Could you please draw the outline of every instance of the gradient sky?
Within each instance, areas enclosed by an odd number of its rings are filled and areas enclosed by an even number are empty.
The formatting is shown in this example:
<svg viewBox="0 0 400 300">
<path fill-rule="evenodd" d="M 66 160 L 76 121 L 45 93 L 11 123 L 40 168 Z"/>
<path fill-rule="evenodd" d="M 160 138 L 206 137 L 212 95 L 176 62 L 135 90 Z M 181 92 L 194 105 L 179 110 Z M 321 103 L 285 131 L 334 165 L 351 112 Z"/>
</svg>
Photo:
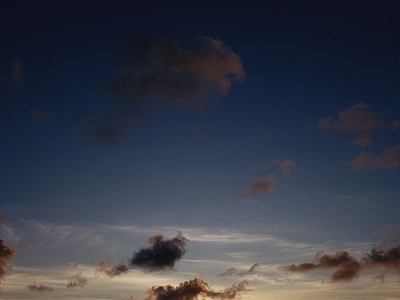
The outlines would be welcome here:
<svg viewBox="0 0 400 300">
<path fill-rule="evenodd" d="M 400 1 L 251 1 L 105 1 L 20 1 L 2 0 L 0 4 L 0 240 L 0 299 L 106 299 L 189 300 L 203 296 L 207 299 L 282 300 L 291 299 L 399 299 L 400 250 L 396 235 L 400 232 Z"/>
</svg>

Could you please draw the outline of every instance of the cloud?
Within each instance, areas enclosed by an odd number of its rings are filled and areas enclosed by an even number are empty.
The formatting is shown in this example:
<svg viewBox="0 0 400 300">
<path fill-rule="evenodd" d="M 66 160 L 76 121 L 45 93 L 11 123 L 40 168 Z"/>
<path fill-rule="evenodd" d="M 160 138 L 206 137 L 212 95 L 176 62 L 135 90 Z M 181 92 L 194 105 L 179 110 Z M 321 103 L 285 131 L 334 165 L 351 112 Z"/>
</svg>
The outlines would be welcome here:
<svg viewBox="0 0 400 300">
<path fill-rule="evenodd" d="M 359 154 L 356 158 L 352 160 L 349 164 L 353 170 L 356 172 L 364 170 L 378 170 L 385 169 L 387 170 L 394 169 L 400 166 L 400 145 L 396 145 L 386 150 L 384 153 L 377 155 L 373 155 L 370 153 L 363 153 Z"/>
<path fill-rule="evenodd" d="M 164 238 L 161 234 L 156 235 L 149 238 L 147 248 L 141 248 L 133 254 L 129 261 L 129 265 L 132 267 L 136 267 L 150 272 L 157 271 L 161 271 L 170 269 L 174 269 L 176 262 L 181 259 L 186 252 L 187 251 L 186 246 L 187 239 L 183 236 L 181 232 L 178 232 L 177 236 L 169 240 Z"/>
<path fill-rule="evenodd" d="M 233 83 L 243 80 L 245 76 L 240 57 L 220 40 L 207 37 L 200 38 L 201 46 L 194 47 L 189 49 L 182 48 L 177 42 L 169 39 L 162 39 L 146 36 L 134 36 L 127 43 L 125 48 L 126 60 L 117 77 L 109 81 L 100 91 L 104 104 L 104 113 L 97 113 L 90 118 L 82 119 L 82 130 L 94 140 L 113 145 L 120 143 L 121 139 L 127 136 L 131 130 L 143 125 L 149 121 L 150 112 L 160 108 L 186 108 L 193 112 L 202 113 L 209 108 L 218 106 L 221 100 L 229 91 Z"/>
<path fill-rule="evenodd" d="M 254 263 L 248 270 L 242 271 L 238 271 L 238 269 L 234 267 L 227 269 L 227 271 L 221 274 L 217 275 L 219 277 L 241 276 L 253 275 L 258 273 L 261 272 L 261 267 L 259 263 Z"/>
<path fill-rule="evenodd" d="M 95 273 L 101 273 L 111 278 L 115 277 L 128 272 L 129 270 L 128 266 L 123 262 L 121 262 L 114 266 L 110 267 L 112 263 L 107 256 L 104 260 L 99 263 L 99 266 Z"/>
<path fill-rule="evenodd" d="M 239 195 L 246 196 L 254 196 L 263 195 L 268 193 L 273 190 L 274 186 L 276 182 L 276 178 L 274 174 L 270 174 L 264 179 L 258 180 L 252 183 L 251 187 L 246 191 L 241 193 L 239 193 Z"/>
<path fill-rule="evenodd" d="M 183 257 L 187 250 L 186 247 L 187 240 L 179 230 L 175 238 L 170 239 L 166 239 L 160 234 L 153 236 L 148 239 L 148 245 L 146 248 L 142 247 L 138 251 L 134 252 L 128 263 L 126 265 L 123 261 L 113 266 L 111 260 L 107 257 L 99 263 L 96 273 L 101 273 L 111 278 L 129 272 L 129 268 L 138 268 L 150 272 L 170 270 L 175 269 L 175 263 Z"/>
<path fill-rule="evenodd" d="M 24 76 L 25 76 L 22 66 L 20 58 L 14 58 L 13 62 L 12 60 L 11 77 L 13 85 L 17 88 L 22 88 L 26 85 L 25 84 L 23 81 Z"/>
<path fill-rule="evenodd" d="M 147 296 L 144 300 L 173 300 L 178 299 L 193 300 L 201 298 L 224 299 L 237 299 L 244 292 L 248 291 L 247 287 L 248 285 L 247 281 L 243 281 L 236 285 L 237 284 L 232 285 L 232 286 L 221 291 L 215 291 L 211 288 L 209 284 L 205 282 L 203 278 L 194 278 L 194 279 L 181 283 L 175 287 L 170 285 L 162 286 L 155 286 L 148 290 L 147 291 Z"/>
<path fill-rule="evenodd" d="M 40 292 L 52 292 L 53 290 L 53 288 L 49 286 L 43 285 L 42 284 L 40 285 L 33 284 L 28 286 L 29 291 Z"/>
<path fill-rule="evenodd" d="M 359 147 L 363 147 L 370 146 L 373 144 L 374 144 L 375 140 L 371 137 L 365 133 L 361 133 L 351 141 L 352 144 Z"/>
<path fill-rule="evenodd" d="M 374 270 L 383 268 L 383 272 L 374 278 L 383 282 L 387 273 L 393 271 L 400 272 L 400 246 L 395 246 L 387 247 L 384 242 L 382 244 L 373 248 L 370 253 L 363 253 L 359 259 L 345 251 L 339 251 L 331 255 L 325 254 L 322 252 L 318 252 L 315 257 L 314 262 L 305 262 L 297 265 L 295 264 L 282 264 L 281 267 L 285 272 L 296 272 L 305 273 L 321 269 L 334 270 L 330 278 L 331 282 L 350 282 L 359 276 L 361 272 Z"/>
<path fill-rule="evenodd" d="M 323 118 L 318 121 L 317 129 L 322 131 L 341 132 L 351 132 L 364 133 L 379 130 L 386 130 L 390 129 L 395 130 L 398 128 L 398 120 L 385 120 L 380 117 L 377 112 L 372 111 L 370 106 L 369 106 L 363 102 L 359 102 L 352 106 L 339 113 L 338 118 L 335 120 L 332 116 L 328 116 Z"/>
<path fill-rule="evenodd" d="M 400 271 L 400 247 L 398 246 L 396 247 L 387 248 L 383 247 L 377 247 L 372 249 L 370 253 L 366 254 L 363 259 L 366 269 L 383 268 L 384 272 L 374 278 L 383 282 L 388 271 L 389 272 L 395 270 L 398 272 Z"/>
<path fill-rule="evenodd" d="M 87 278 L 83 276 L 81 272 L 79 272 L 74 275 L 68 278 L 68 281 L 67 288 L 79 287 L 83 287 L 84 286 L 88 283 L 88 279 Z"/>
<path fill-rule="evenodd" d="M 227 271 L 216 276 L 221 277 L 225 277 L 234 276 L 238 270 L 236 269 L 238 268 L 233 267 L 229 268 L 228 267 Z"/>
<path fill-rule="evenodd" d="M 238 276 L 242 276 L 253 275 L 258 273 L 261 272 L 261 265 L 258 263 L 256 263 L 252 265 L 249 270 L 245 271 L 238 272 L 237 274 Z"/>
<path fill-rule="evenodd" d="M 121 299 L 122 300 L 134 300 L 134 295 L 130 295 L 128 296 Z"/>
<path fill-rule="evenodd" d="M 346 251 L 340 251 L 331 255 L 325 254 L 322 252 L 318 252 L 315 257 L 315 262 L 313 263 L 306 262 L 298 265 L 293 264 L 283 265 L 282 267 L 285 271 L 292 272 L 309 272 L 314 270 L 323 269 L 333 269 L 334 271 L 330 278 L 331 282 L 351 282 L 354 278 L 358 277 L 362 269 L 360 262 L 353 256 Z"/>
<path fill-rule="evenodd" d="M 270 161 L 268 168 L 274 168 L 272 169 L 278 168 L 280 169 L 282 173 L 286 175 L 290 175 L 292 170 L 293 169 L 297 168 L 297 164 L 292 160 L 290 159 L 286 159 L 282 161 L 281 161 L 277 159 L 274 159 Z"/>
<path fill-rule="evenodd" d="M 3 240 L 0 239 L 0 279 L 4 279 L 4 277 L 7 272 L 13 268 L 9 265 L 9 261 L 15 256 L 15 249 L 6 245 Z"/>
</svg>

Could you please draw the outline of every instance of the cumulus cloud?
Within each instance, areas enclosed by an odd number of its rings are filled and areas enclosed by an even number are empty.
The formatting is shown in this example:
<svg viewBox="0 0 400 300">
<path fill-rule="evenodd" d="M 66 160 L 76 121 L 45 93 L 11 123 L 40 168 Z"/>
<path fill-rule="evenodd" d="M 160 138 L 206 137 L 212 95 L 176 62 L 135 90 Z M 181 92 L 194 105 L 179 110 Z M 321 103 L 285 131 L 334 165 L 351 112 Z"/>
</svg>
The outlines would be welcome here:
<svg viewBox="0 0 400 300">
<path fill-rule="evenodd" d="M 338 118 L 334 120 L 333 116 L 328 116 L 323 118 L 319 120 L 317 127 L 320 131 L 343 132 L 351 132 L 364 133 L 379 130 L 387 129 L 391 129 L 396 130 L 398 126 L 397 127 L 398 120 L 386 120 L 380 117 L 378 113 L 370 109 L 372 108 L 363 102 L 359 102 L 352 106 L 339 113 Z"/>
<path fill-rule="evenodd" d="M 353 170 L 356 172 L 364 170 L 387 170 L 394 169 L 400 166 L 400 145 L 396 145 L 386 150 L 383 154 L 373 155 L 370 153 L 363 153 L 359 154 L 356 158 L 352 160 L 349 164 Z"/>
<path fill-rule="evenodd" d="M 264 179 L 258 180 L 252 183 L 251 187 L 246 191 L 244 192 L 239 193 L 239 195 L 246 196 L 254 196 L 263 195 L 268 193 L 272 191 L 274 187 L 276 182 L 276 178 L 274 174 L 270 174 Z"/>
<path fill-rule="evenodd" d="M 388 247 L 390 248 L 382 247 L 376 247 L 371 250 L 371 253 L 367 253 L 363 259 L 366 269 L 384 268 L 383 272 L 374 278 L 383 282 L 387 273 L 391 271 L 395 271 L 400 272 L 400 247 L 398 246 L 396 247 Z"/>
<path fill-rule="evenodd" d="M 33 284 L 28 286 L 29 291 L 38 292 L 52 292 L 53 290 L 54 289 L 50 286 L 42 285 L 43 284 L 39 285 Z"/>
<path fill-rule="evenodd" d="M 175 268 L 175 263 L 180 260 L 187 251 L 186 247 L 187 239 L 183 236 L 181 232 L 178 232 L 175 238 L 170 239 L 166 239 L 160 234 L 153 236 L 148 239 L 148 246 L 145 248 L 141 248 L 133 254 L 129 261 L 129 266 L 139 268 L 143 270 L 152 272 L 157 271 L 171 270 Z"/>
<path fill-rule="evenodd" d="M 179 261 L 187 251 L 186 244 L 188 240 L 178 231 L 177 236 L 171 239 L 166 239 L 160 234 L 153 236 L 148 239 L 148 246 L 139 248 L 139 250 L 134 252 L 132 256 L 129 259 L 127 264 L 122 261 L 115 265 L 113 265 L 112 261 L 107 257 L 99 263 L 96 273 L 100 273 L 112 278 L 113 277 L 121 275 L 128 272 L 130 268 L 138 268 L 150 272 L 173 270 L 177 261 Z"/>
<path fill-rule="evenodd" d="M 84 286 L 88 283 L 88 279 L 87 278 L 83 276 L 81 272 L 79 272 L 74 275 L 68 278 L 68 281 L 67 288 L 79 287 L 83 287 Z"/>
<path fill-rule="evenodd" d="M 15 256 L 15 249 L 6 245 L 3 240 L 0 239 L 0 279 L 4 279 L 5 274 L 12 269 L 11 265 L 9 265 L 9 261 Z"/>
<path fill-rule="evenodd" d="M 237 284 L 235 284 L 221 291 L 217 291 L 213 290 L 207 282 L 205 282 L 203 278 L 194 278 L 194 279 L 181 283 L 177 286 L 165 285 L 167 286 L 155 286 L 148 290 L 147 291 L 147 296 L 144 300 L 173 300 L 178 299 L 193 300 L 201 298 L 222 299 L 220 300 L 229 299 L 238 299 L 241 294 L 248 291 L 247 287 L 249 282 L 243 281 Z"/>
<path fill-rule="evenodd" d="M 176 42 L 169 39 L 162 39 L 145 36 L 134 36 L 127 43 L 125 48 L 126 60 L 117 77 L 108 82 L 101 90 L 101 95 L 104 102 L 104 113 L 98 113 L 89 118 L 82 119 L 82 130 L 93 139 L 109 144 L 116 144 L 133 129 L 148 122 L 150 111 L 160 108 L 186 108 L 194 112 L 202 113 L 208 108 L 218 106 L 221 98 L 227 94 L 233 83 L 243 80 L 245 76 L 240 57 L 220 40 L 207 37 L 200 38 L 201 46 L 185 49 Z"/>
</svg>

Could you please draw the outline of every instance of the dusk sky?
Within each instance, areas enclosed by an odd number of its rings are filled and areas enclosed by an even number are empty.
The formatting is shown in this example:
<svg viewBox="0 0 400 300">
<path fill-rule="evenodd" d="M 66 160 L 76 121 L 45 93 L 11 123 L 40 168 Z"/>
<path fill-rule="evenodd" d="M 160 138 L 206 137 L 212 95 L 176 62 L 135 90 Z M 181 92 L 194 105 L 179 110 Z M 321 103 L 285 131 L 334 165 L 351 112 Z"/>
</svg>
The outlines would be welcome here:
<svg viewBox="0 0 400 300">
<path fill-rule="evenodd" d="M 99 1 L 0 0 L 0 299 L 156 300 L 237 299 L 249 300 L 398 299 L 400 294 L 400 85 L 400 1 L 394 1 Z"/>
</svg>

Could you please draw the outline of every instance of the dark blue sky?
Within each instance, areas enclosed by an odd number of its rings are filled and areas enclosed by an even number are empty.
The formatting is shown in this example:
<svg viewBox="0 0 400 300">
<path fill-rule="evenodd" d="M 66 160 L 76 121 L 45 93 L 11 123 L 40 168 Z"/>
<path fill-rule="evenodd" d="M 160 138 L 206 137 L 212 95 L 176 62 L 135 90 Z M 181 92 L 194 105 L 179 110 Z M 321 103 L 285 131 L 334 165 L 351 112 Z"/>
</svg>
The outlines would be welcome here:
<svg viewBox="0 0 400 300">
<path fill-rule="evenodd" d="M 226 249 L 213 250 L 213 234 L 222 238 L 236 234 L 245 240 L 251 235 L 249 247 L 260 236 L 273 236 L 273 251 L 266 253 L 260 245 L 249 250 L 244 242 L 232 245 L 228 253 L 242 253 L 240 263 L 247 266 L 257 260 L 269 270 L 271 261 L 277 264 L 287 260 L 311 260 L 316 251 L 337 251 L 347 246 L 353 251 L 368 250 L 381 239 L 381 227 L 389 223 L 394 232 L 399 231 L 400 129 L 400 40 L 399 1 L 255 1 L 100 1 L 3 1 L 0 6 L 0 212 L 5 219 L 0 236 L 8 245 L 26 244 L 28 250 L 16 254 L 13 265 L 30 268 L 51 263 L 65 273 L 67 263 L 92 265 L 109 255 L 106 244 L 112 240 L 117 261 L 146 239 L 145 234 L 174 234 L 173 229 L 181 230 L 201 245 L 181 265 L 186 271 L 196 259 L 222 259 Z M 286 299 L 278 291 L 290 283 L 278 272 L 258 275 L 254 282 L 257 292 L 243 299 L 261 299 L 266 280 L 276 283 L 276 299 Z M 69 230 L 80 230 L 97 237 L 99 248 L 93 249 L 68 235 Z M 108 225 L 125 235 L 124 226 L 137 229 L 133 244 L 117 239 Z M 58 246 L 67 243 L 80 250 L 82 257 L 76 259 Z M 279 254 L 289 243 L 296 252 L 282 258 Z M 298 288 L 303 292 L 308 278 L 301 277 Z M 9 299 L 22 299 L 19 293 L 9 291 Z M 33 272 L 16 270 L 34 280 Z M 308 244 L 307 257 L 302 251 L 304 243 Z M 21 284 L 10 274 L 10 283 Z M 332 298 L 339 300 L 346 289 Z M 207 273 L 215 275 L 214 265 Z"/>
</svg>

